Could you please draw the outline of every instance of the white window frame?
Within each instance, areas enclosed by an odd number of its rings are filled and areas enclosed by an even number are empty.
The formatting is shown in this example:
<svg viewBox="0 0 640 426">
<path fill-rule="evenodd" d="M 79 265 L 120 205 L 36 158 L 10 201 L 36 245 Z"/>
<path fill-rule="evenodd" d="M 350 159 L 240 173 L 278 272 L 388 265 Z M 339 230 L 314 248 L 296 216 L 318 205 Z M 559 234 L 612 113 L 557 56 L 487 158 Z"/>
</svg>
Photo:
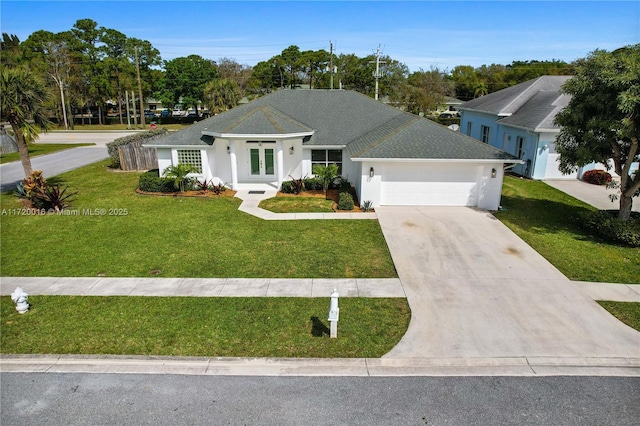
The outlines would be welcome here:
<svg viewBox="0 0 640 426">
<path fill-rule="evenodd" d="M 525 138 L 521 136 L 517 136 L 516 141 L 516 150 L 517 150 L 516 154 L 519 159 L 523 159 L 525 155 L 524 145 L 525 147 L 526 138 Z"/>
<path fill-rule="evenodd" d="M 314 165 L 320 165 L 326 167 L 329 165 L 334 164 L 338 165 L 338 175 L 341 175 L 343 168 L 343 149 L 311 149 L 311 170 L 312 174 Z M 340 161 L 335 161 L 329 160 L 329 151 L 340 152 Z M 318 151 L 324 151 L 324 160 L 313 160 L 314 152 Z"/>
<path fill-rule="evenodd" d="M 481 128 L 481 135 L 480 133 L 481 139 L 479 139 L 483 142 L 488 144 L 489 143 L 490 135 L 490 127 L 488 126 L 482 125 Z"/>
<path fill-rule="evenodd" d="M 189 164 L 193 166 L 197 169 L 197 173 L 202 174 L 202 151 L 197 149 L 176 149 L 177 164 Z"/>
</svg>

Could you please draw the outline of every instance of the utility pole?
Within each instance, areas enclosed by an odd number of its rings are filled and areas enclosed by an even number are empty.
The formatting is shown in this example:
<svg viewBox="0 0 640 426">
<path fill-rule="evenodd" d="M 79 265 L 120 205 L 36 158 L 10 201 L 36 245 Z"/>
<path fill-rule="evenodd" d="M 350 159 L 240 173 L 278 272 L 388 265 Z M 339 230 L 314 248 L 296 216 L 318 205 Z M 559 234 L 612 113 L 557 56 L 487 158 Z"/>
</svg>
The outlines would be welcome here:
<svg viewBox="0 0 640 426">
<path fill-rule="evenodd" d="M 330 42 L 330 88 L 332 91 L 333 87 L 333 45 L 331 41 Z"/>
<path fill-rule="evenodd" d="M 375 80 L 375 100 L 379 100 L 379 79 L 381 76 L 379 69 L 380 64 L 382 63 L 386 63 L 386 61 L 380 61 L 380 45 L 378 45 L 376 52 L 376 70 L 374 74 Z M 370 61 L 371 64 L 374 61 Z"/>
<path fill-rule="evenodd" d="M 140 111 L 141 116 L 140 121 L 142 129 L 146 128 L 145 127 L 144 105 L 144 101 L 142 91 L 140 72 L 138 53 L 137 45 L 134 48 L 136 63 L 137 80 L 139 93 Z"/>
</svg>

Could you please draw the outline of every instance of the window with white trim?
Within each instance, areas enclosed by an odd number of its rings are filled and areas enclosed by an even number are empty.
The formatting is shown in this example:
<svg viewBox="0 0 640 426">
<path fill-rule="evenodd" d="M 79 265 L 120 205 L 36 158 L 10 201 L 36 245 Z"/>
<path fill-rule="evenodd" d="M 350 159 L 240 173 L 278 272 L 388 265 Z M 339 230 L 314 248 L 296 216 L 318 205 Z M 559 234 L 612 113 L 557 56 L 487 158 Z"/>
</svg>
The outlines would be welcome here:
<svg viewBox="0 0 640 426">
<path fill-rule="evenodd" d="M 481 128 L 481 141 L 488 144 L 489 142 L 490 128 L 487 126 L 482 125 Z"/>
<path fill-rule="evenodd" d="M 518 136 L 516 140 L 518 142 L 516 143 L 517 149 L 517 156 L 519 159 L 523 159 L 525 155 L 524 147 L 525 145 L 525 138 L 520 136 Z"/>
<path fill-rule="evenodd" d="M 466 132 L 467 136 L 471 136 L 472 128 L 472 122 L 470 121 L 468 122 L 467 123 L 467 127 Z"/>
<path fill-rule="evenodd" d="M 312 171 L 315 165 L 326 167 L 331 164 L 336 164 L 338 167 L 338 175 L 342 175 L 342 150 L 324 149 L 315 149 L 311 151 L 311 157 Z"/>
<path fill-rule="evenodd" d="M 178 164 L 188 164 L 194 166 L 197 170 L 198 173 L 202 173 L 202 159 L 200 150 L 177 150 Z"/>
</svg>

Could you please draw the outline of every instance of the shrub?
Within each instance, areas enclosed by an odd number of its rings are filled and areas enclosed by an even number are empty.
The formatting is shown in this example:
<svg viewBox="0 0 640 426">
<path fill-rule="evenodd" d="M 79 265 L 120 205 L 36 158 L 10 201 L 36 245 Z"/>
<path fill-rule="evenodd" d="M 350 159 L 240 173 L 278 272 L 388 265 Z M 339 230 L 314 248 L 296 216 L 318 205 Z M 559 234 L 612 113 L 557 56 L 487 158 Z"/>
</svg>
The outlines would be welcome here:
<svg viewBox="0 0 640 426">
<path fill-rule="evenodd" d="M 176 192 L 177 190 L 174 184 L 174 179 L 162 177 L 159 176 L 159 169 L 152 169 L 142 174 L 139 179 L 139 186 L 140 190 L 148 192 Z"/>
<path fill-rule="evenodd" d="M 612 179 L 611 175 L 607 172 L 603 170 L 593 169 L 595 170 L 590 170 L 585 172 L 582 177 L 583 181 L 591 184 L 600 185 L 604 185 L 610 183 Z"/>
<path fill-rule="evenodd" d="M 282 193 L 293 194 L 295 190 L 295 186 L 293 181 L 283 181 L 281 185 L 281 189 L 280 190 Z"/>
<path fill-rule="evenodd" d="M 347 192 L 341 192 L 339 195 L 339 199 L 337 207 L 338 207 L 338 210 L 353 210 L 354 208 L 354 202 L 353 198 L 351 194 Z"/>
<path fill-rule="evenodd" d="M 169 131 L 165 128 L 156 128 L 158 129 L 141 132 L 139 132 L 116 139 L 112 142 L 106 144 L 113 168 L 121 168 L 118 147 L 134 143 L 139 144 L 146 143 L 164 136 Z"/>
<path fill-rule="evenodd" d="M 602 239 L 613 243 L 626 245 L 633 247 L 640 247 L 640 215 L 632 213 L 632 218 L 627 221 L 622 221 L 617 218 L 617 211 L 596 211 L 590 213 L 584 218 L 583 227 Z"/>
<path fill-rule="evenodd" d="M 312 178 L 308 178 L 304 179 L 304 186 L 305 190 L 310 191 L 318 191 L 323 189 L 323 187 L 322 183 L 320 179 L 316 177 L 310 177 Z"/>
<path fill-rule="evenodd" d="M 367 201 L 363 201 L 361 208 L 364 212 L 368 212 L 372 210 L 373 208 L 372 206 L 373 204 L 371 200 L 365 200 Z"/>
<path fill-rule="evenodd" d="M 72 200 L 71 197 L 77 194 L 77 192 L 71 193 L 67 193 L 68 186 L 61 190 L 61 185 L 58 183 L 56 187 L 48 187 L 39 190 L 39 193 L 35 196 L 42 201 L 42 208 L 49 210 L 53 209 L 55 212 L 59 212 L 67 208 Z"/>
</svg>

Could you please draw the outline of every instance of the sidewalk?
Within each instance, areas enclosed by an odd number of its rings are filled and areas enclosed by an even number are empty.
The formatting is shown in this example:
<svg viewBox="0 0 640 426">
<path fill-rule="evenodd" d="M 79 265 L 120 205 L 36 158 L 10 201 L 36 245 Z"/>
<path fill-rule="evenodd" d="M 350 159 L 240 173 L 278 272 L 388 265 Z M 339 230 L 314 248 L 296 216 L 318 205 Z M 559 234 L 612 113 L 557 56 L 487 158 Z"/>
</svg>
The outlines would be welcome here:
<svg viewBox="0 0 640 426">
<path fill-rule="evenodd" d="M 18 286 L 30 295 L 68 295 L 91 296 L 168 296 L 215 297 L 329 297 L 334 289 L 338 290 L 340 297 L 406 297 L 399 278 L 317 279 L 245 278 L 142 278 L 138 277 L 124 278 L 100 277 L 0 277 L 0 296 L 10 295 Z"/>
</svg>

